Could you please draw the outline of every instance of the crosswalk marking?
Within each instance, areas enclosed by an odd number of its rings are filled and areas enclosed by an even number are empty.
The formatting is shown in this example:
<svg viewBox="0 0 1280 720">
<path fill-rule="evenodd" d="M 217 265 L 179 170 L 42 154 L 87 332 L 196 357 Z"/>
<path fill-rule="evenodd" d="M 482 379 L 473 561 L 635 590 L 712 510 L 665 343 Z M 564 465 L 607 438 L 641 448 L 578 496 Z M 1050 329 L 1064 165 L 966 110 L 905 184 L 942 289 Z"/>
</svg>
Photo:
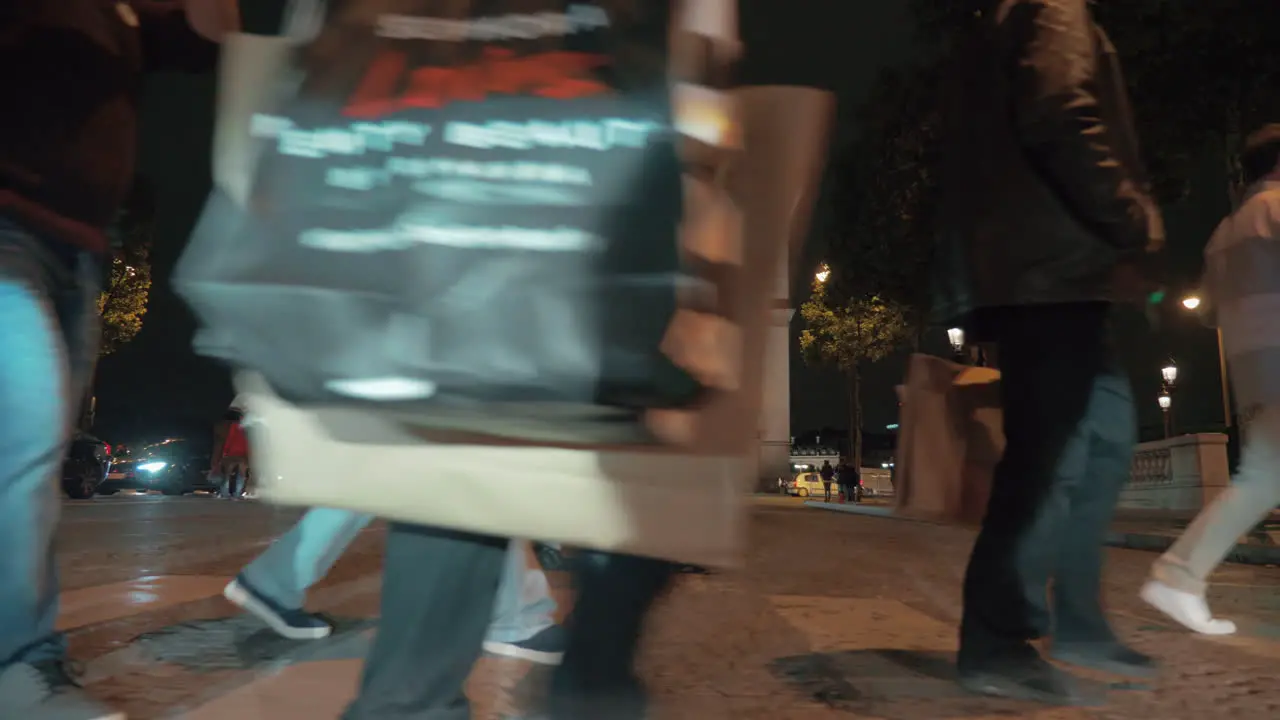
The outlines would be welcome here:
<svg viewBox="0 0 1280 720">
<path fill-rule="evenodd" d="M 179 575 L 160 575 L 144 577 L 133 580 L 67 591 L 60 595 L 60 612 L 56 628 L 64 631 L 84 626 L 157 611 L 164 608 L 218 596 L 229 581 L 229 577 Z"/>
</svg>

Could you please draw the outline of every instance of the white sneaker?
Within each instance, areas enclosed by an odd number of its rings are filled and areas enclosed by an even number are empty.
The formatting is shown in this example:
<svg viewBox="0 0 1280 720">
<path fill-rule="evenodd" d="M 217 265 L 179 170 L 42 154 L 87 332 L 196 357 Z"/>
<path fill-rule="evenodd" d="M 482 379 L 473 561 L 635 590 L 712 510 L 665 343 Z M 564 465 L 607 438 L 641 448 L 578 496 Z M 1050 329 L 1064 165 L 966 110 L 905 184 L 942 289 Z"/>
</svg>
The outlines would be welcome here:
<svg viewBox="0 0 1280 720">
<path fill-rule="evenodd" d="M 102 705 L 85 693 L 67 671 L 62 663 L 52 662 L 38 665 L 17 663 L 0 670 L 0 718 L 20 720 L 126 720 L 125 714 Z"/>
<path fill-rule="evenodd" d="M 1233 621 L 1213 618 L 1204 596 L 1174 588 L 1158 580 L 1149 580 L 1143 587 L 1139 596 L 1150 605 L 1189 629 L 1200 634 L 1221 636 L 1234 634 L 1238 629 Z"/>
</svg>

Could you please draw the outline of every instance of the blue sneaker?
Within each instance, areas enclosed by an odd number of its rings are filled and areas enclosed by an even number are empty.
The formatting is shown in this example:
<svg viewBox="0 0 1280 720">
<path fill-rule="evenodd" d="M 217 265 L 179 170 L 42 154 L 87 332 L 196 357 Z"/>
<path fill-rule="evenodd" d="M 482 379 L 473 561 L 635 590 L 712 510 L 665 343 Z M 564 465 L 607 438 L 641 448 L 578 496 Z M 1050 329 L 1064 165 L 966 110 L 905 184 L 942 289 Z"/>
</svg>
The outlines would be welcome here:
<svg viewBox="0 0 1280 720">
<path fill-rule="evenodd" d="M 319 615 L 307 612 L 301 608 L 291 609 L 282 607 L 247 583 L 243 575 L 239 575 L 224 588 L 223 595 L 227 600 L 265 622 L 270 628 L 283 637 L 294 640 L 321 639 L 329 636 L 333 629 L 332 624 Z"/>
<path fill-rule="evenodd" d="M 524 660 L 543 665 L 558 665 L 563 657 L 566 643 L 565 630 L 561 625 L 551 625 L 527 639 L 515 642 L 503 642 L 486 640 L 483 644 L 483 649 L 491 654 Z"/>
</svg>

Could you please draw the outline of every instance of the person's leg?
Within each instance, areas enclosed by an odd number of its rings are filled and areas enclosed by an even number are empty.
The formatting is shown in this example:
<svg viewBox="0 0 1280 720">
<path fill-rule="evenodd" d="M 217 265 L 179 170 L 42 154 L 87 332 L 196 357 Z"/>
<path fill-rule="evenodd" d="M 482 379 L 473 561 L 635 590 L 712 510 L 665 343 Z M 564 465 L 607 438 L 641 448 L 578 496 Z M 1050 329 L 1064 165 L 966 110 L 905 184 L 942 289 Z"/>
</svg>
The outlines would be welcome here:
<svg viewBox="0 0 1280 720">
<path fill-rule="evenodd" d="M 568 621 L 569 636 L 565 656 L 553 675 L 550 688 L 549 717 L 555 720 L 638 720 L 644 717 L 647 702 L 642 686 L 634 671 L 634 661 L 646 614 L 673 577 L 674 565 L 666 561 L 625 555 L 585 552 L 575 562 L 575 577 L 578 593 L 572 615 Z"/>
<path fill-rule="evenodd" d="M 224 591 L 224 595 L 232 602 L 257 616 L 282 636 L 293 639 L 316 639 L 326 637 L 333 631 L 331 624 L 319 616 L 303 611 L 307 590 L 325 576 L 354 539 L 373 520 L 370 516 L 343 510 L 315 508 L 310 510 L 290 529 L 240 572 Z"/>
<path fill-rule="evenodd" d="M 223 476 L 225 491 L 225 497 L 229 499 L 235 499 L 238 495 L 238 484 L 237 469 L 233 459 L 224 457 L 220 462 L 222 476 Z"/>
<path fill-rule="evenodd" d="M 1012 309 L 1000 320 L 1001 390 L 1007 447 L 994 472 L 987 512 L 966 571 L 958 663 L 963 683 L 973 691 L 1059 703 L 1080 702 L 1068 678 L 1043 661 L 1028 641 L 1047 634 L 1051 624 L 1047 601 L 1048 584 L 1054 565 L 1053 549 L 1063 531 L 1069 505 L 1065 489 L 1079 483 L 1087 467 L 1088 441 L 1085 420 L 1094 380 L 1102 369 L 1099 348 L 1091 342 L 1099 324 L 1105 324 L 1105 308 L 1058 306 Z"/>
<path fill-rule="evenodd" d="M 509 540 L 443 530 L 398 524 L 391 527 L 387 540 L 379 631 L 365 663 L 358 697 L 347 709 L 343 720 L 470 720 L 471 714 L 463 687 L 479 654 L 491 617 L 494 597 L 500 578 Z"/>
<path fill-rule="evenodd" d="M 557 604 L 552 596 L 546 575 L 542 568 L 530 566 L 528 562 L 530 551 L 528 540 L 511 540 L 506 558 L 503 576 L 496 596 L 492 621 L 483 646 L 485 651 L 495 654 L 527 660 L 541 664 L 556 664 L 563 656 L 565 642 L 563 630 L 554 620 Z"/>
<path fill-rule="evenodd" d="M 1053 587 L 1054 610 L 1053 655 L 1056 659 L 1096 669 L 1134 675 L 1149 675 L 1156 669 L 1152 659 L 1121 644 L 1111 628 L 1102 605 L 1102 573 L 1106 540 L 1120 495 L 1130 476 L 1133 453 L 1137 440 L 1136 412 L 1127 373 L 1117 368 L 1098 376 L 1091 394 L 1086 421 L 1089 431 L 1087 470 L 1084 476 L 1066 486 L 1070 509 L 1067 527 L 1058 540 Z"/>
<path fill-rule="evenodd" d="M 60 259 L 47 254 L 38 240 L 11 226 L 0 222 L 0 327 L 4 327 L 6 348 L 0 355 L 0 502 L 0 608 L 0 717 L 99 719 L 124 717 L 92 702 L 80 692 L 62 666 L 66 643 L 54 627 L 58 612 L 58 587 L 53 542 L 61 505 L 56 477 L 96 359 L 98 336 L 95 300 L 100 281 L 96 261 L 70 254 Z"/>
<path fill-rule="evenodd" d="M 1245 440 L 1239 472 L 1233 483 L 1202 511 L 1169 550 L 1153 564 L 1150 580 L 1142 590 L 1143 599 L 1193 631 L 1218 635 L 1235 633 L 1236 627 L 1232 621 L 1214 619 L 1205 600 L 1208 578 L 1239 540 L 1280 504 L 1280 406 L 1269 406 L 1260 411 Z"/>
</svg>

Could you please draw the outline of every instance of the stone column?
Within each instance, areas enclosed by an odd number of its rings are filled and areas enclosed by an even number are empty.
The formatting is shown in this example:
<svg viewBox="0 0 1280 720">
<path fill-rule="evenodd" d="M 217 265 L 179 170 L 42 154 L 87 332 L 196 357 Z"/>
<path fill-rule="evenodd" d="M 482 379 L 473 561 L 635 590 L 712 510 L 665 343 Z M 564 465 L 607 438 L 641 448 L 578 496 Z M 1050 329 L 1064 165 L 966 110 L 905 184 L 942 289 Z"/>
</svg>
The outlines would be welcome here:
<svg viewBox="0 0 1280 720">
<path fill-rule="evenodd" d="M 779 477 L 787 477 L 790 473 L 791 428 L 790 419 L 790 324 L 795 312 L 790 301 L 789 263 L 782 263 L 773 297 L 770 325 L 766 339 L 763 382 L 763 395 L 759 425 L 759 466 L 758 471 L 761 487 L 767 487 Z"/>
</svg>

